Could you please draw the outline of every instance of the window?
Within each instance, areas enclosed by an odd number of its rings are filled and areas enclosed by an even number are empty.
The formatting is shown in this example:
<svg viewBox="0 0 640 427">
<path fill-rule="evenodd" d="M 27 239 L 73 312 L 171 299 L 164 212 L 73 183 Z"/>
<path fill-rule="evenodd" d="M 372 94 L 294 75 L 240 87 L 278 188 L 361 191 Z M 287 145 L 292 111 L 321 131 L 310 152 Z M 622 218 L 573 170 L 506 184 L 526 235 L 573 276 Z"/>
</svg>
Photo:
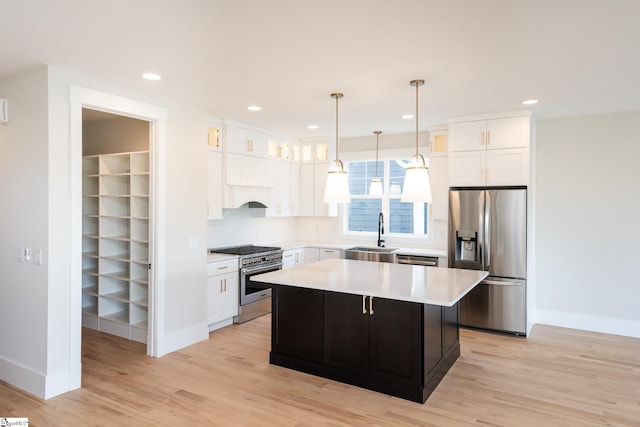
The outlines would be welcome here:
<svg viewBox="0 0 640 427">
<path fill-rule="evenodd" d="M 402 187 L 404 182 L 406 160 L 386 160 L 378 162 L 378 175 L 382 179 L 384 192 L 383 196 L 368 196 L 371 179 L 376 175 L 376 165 L 374 161 L 353 161 L 347 163 L 351 203 L 347 205 L 345 212 L 346 214 L 345 229 L 348 233 L 377 233 L 378 221 L 378 216 L 381 211 L 385 219 L 385 230 L 387 235 L 392 234 L 400 236 L 418 236 L 423 237 L 427 235 L 428 225 L 428 203 L 404 203 L 400 201 Z"/>
</svg>

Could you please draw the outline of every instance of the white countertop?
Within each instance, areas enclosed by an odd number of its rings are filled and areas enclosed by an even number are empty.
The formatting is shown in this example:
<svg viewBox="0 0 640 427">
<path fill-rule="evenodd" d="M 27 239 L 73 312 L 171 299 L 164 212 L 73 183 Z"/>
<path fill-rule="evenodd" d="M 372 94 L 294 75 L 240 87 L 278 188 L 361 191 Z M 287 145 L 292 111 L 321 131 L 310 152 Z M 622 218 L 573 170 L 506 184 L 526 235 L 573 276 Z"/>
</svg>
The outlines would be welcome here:
<svg viewBox="0 0 640 427">
<path fill-rule="evenodd" d="M 226 261 L 232 259 L 238 259 L 238 255 L 229 254 L 211 253 L 207 253 L 207 263 L 223 261 Z"/>
<path fill-rule="evenodd" d="M 340 259 L 328 259 L 291 268 L 254 276 L 252 280 L 275 284 L 369 296 L 450 307 L 456 303 L 486 277 L 488 273 L 483 271 L 420 266 Z"/>
</svg>

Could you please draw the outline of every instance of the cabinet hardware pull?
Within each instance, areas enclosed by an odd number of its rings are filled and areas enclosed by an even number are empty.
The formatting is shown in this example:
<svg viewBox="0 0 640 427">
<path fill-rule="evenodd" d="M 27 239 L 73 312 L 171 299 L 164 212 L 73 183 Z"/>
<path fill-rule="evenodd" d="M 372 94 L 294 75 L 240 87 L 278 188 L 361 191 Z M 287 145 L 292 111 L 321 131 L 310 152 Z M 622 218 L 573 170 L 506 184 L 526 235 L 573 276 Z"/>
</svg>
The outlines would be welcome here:
<svg viewBox="0 0 640 427">
<path fill-rule="evenodd" d="M 366 304 L 366 297 L 364 294 L 362 297 L 362 307 L 363 313 L 361 314 L 365 314 L 367 313 Z"/>
<path fill-rule="evenodd" d="M 224 290 L 225 294 L 227 290 L 227 281 L 228 280 L 224 279 Z"/>
<path fill-rule="evenodd" d="M 487 131 L 487 145 L 490 145 L 490 131 Z"/>
<path fill-rule="evenodd" d="M 371 296 L 369 296 L 369 314 L 372 315 L 374 314 L 373 307 L 373 297 Z"/>
<path fill-rule="evenodd" d="M 219 283 L 220 284 L 219 288 L 219 292 L 222 293 L 223 291 L 223 282 L 221 279 Z"/>
<path fill-rule="evenodd" d="M 220 266 L 222 267 L 217 267 L 218 270 L 226 269 L 229 267 L 227 266 Z"/>
<path fill-rule="evenodd" d="M 484 145 L 485 141 L 485 133 L 483 130 L 481 133 L 481 145 Z"/>
</svg>

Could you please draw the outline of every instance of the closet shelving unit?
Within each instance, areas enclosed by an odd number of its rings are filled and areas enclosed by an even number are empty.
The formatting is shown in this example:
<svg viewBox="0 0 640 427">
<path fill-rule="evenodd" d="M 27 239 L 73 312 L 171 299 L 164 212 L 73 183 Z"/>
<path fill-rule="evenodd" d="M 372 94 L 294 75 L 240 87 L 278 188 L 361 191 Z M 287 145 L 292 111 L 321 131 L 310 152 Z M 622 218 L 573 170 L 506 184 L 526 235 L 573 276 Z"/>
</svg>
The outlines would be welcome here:
<svg viewBox="0 0 640 427">
<path fill-rule="evenodd" d="M 91 155 L 83 157 L 82 285 L 82 304 L 83 326 L 143 343 L 147 342 L 149 255 L 149 151 Z"/>
</svg>

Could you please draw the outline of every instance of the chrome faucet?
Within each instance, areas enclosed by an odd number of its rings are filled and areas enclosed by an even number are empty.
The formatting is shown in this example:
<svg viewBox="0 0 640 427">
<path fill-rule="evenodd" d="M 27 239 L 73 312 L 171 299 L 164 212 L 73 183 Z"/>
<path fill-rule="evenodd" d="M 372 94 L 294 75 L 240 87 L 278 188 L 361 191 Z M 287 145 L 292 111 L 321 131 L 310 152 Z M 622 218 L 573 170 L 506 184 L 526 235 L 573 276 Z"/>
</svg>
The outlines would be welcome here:
<svg viewBox="0 0 640 427">
<path fill-rule="evenodd" d="M 382 244 L 386 241 L 381 239 L 381 235 L 385 234 L 384 233 L 384 220 L 383 213 L 381 212 L 379 213 L 378 226 L 378 237 L 377 246 L 379 247 L 383 247 L 386 245 Z"/>
</svg>

